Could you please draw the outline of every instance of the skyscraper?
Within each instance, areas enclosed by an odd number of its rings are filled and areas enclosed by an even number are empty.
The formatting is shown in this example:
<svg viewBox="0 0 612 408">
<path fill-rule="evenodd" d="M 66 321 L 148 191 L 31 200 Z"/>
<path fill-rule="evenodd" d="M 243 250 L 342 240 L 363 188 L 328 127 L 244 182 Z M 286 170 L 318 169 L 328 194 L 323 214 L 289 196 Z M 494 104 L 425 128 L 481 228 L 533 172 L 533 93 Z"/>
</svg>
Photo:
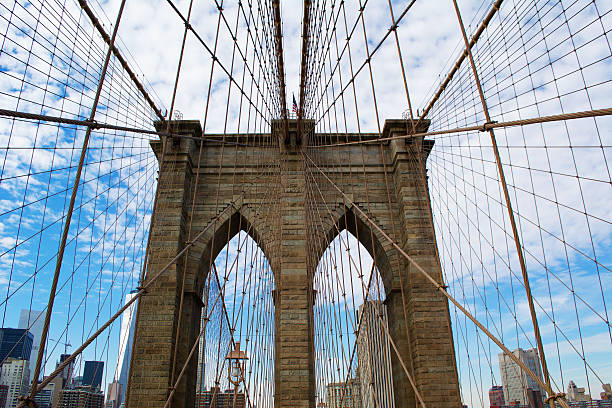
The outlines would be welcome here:
<svg viewBox="0 0 612 408">
<path fill-rule="evenodd" d="M 104 404 L 104 394 L 100 391 L 92 389 L 88 387 L 81 387 L 73 389 L 64 389 L 61 396 L 59 408 L 103 408 Z"/>
<path fill-rule="evenodd" d="M 62 388 L 69 386 L 72 379 L 74 364 L 74 360 L 72 360 L 62 371 L 59 376 L 63 380 L 62 384 Z M 60 361 L 57 363 L 56 368 L 67 359 L 71 356 L 68 354 L 62 354 L 60 357 Z"/>
<path fill-rule="evenodd" d="M 53 384 L 53 391 L 52 402 L 51 407 L 55 408 L 59 407 L 59 404 L 62 392 L 64 385 L 64 379 L 59 376 L 54 377 L 49 384 L 49 385 Z"/>
<path fill-rule="evenodd" d="M 492 386 L 492 387 L 489 391 L 490 408 L 500 408 L 505 405 L 504 395 L 503 388 L 502 386 Z"/>
<path fill-rule="evenodd" d="M 15 359 L 28 360 L 30 359 L 33 341 L 33 336 L 27 329 L 4 328 L 0 328 L 0 365 L 7 357 L 11 357 Z"/>
<path fill-rule="evenodd" d="M 102 382 L 102 378 L 104 366 L 104 361 L 85 361 L 83 376 L 82 385 L 89 387 L 95 390 L 99 390 Z"/>
<path fill-rule="evenodd" d="M 40 346 L 45 317 L 43 312 L 34 310 L 22 309 L 20 313 L 18 328 L 23 329 L 27 329 L 33 336 L 33 340 L 30 359 L 30 382 L 32 382 L 35 369 L 36 361 Z"/>
<path fill-rule="evenodd" d="M 135 322 L 136 302 L 133 302 L 123 313 L 121 319 L 121 324 L 117 364 L 114 380 L 109 386 L 116 384 L 113 388 L 113 393 L 110 392 L 110 387 L 107 397 L 106 406 L 120 407 L 125 399 L 125 394 L 127 386 L 132 349 L 133 339 L 135 327 Z M 125 305 L 139 292 L 133 289 L 125 298 Z"/>
<path fill-rule="evenodd" d="M 390 343 L 387 336 L 388 324 L 386 307 L 381 301 L 368 301 L 359 307 L 358 316 L 360 327 L 357 337 L 358 371 L 362 404 L 363 408 L 385 407 L 394 408 L 394 396 L 391 369 Z"/>
<path fill-rule="evenodd" d="M 509 357 L 501 352 L 498 356 L 504 396 L 506 404 L 511 404 L 518 400 L 523 405 L 529 405 L 529 389 L 533 395 L 539 393 L 540 397 L 545 397 L 546 395 L 537 382 L 528 375 Z M 535 348 L 525 350 L 518 348 L 512 353 L 540 378 L 542 378 L 542 376 L 538 354 Z"/>
<path fill-rule="evenodd" d="M 122 388 L 122 384 L 115 380 L 108 385 L 107 393 L 106 398 L 105 408 L 120 408 L 122 400 L 121 399 Z"/>
<path fill-rule="evenodd" d="M 244 392 L 236 392 L 232 389 L 228 389 L 223 392 L 217 387 L 212 387 L 209 391 L 196 392 L 196 408 L 246 408 L 246 401 Z"/>
<path fill-rule="evenodd" d="M 199 344 L 198 347 L 198 361 L 196 383 L 196 387 L 197 391 L 202 393 L 206 391 L 205 370 L 205 346 L 206 342 L 205 339 L 205 335 L 201 335 L 198 340 Z M 205 327 L 206 323 L 205 318 L 206 320 L 207 309 L 205 306 L 202 310 L 200 321 L 201 328 Z"/>
<path fill-rule="evenodd" d="M 37 408 L 53 408 L 53 399 L 55 391 L 56 383 L 49 383 L 40 391 L 35 395 L 34 400 L 37 404 Z"/>
<path fill-rule="evenodd" d="M 327 404 L 324 406 L 331 408 L 362 408 L 362 403 L 359 379 L 350 379 L 345 382 L 339 382 L 327 384 L 326 389 L 326 396 Z"/>
<path fill-rule="evenodd" d="M 16 408 L 18 404 L 18 397 L 28 392 L 29 378 L 29 361 L 26 359 L 18 359 L 11 357 L 7 357 L 0 370 L 0 384 L 8 386 L 6 408 Z"/>
<path fill-rule="evenodd" d="M 8 392 L 9 387 L 8 386 L 4 384 L 0 384 L 0 408 L 4 408 L 6 405 L 7 400 Z"/>
</svg>

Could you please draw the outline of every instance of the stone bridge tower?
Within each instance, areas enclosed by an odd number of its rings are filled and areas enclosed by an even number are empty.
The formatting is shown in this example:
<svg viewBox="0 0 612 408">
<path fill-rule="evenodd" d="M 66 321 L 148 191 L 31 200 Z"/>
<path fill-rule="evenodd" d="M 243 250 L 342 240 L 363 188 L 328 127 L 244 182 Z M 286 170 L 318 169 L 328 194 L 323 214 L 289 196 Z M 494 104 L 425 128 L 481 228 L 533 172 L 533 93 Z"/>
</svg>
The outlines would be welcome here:
<svg viewBox="0 0 612 408">
<path fill-rule="evenodd" d="M 230 237 L 246 229 L 266 254 L 275 275 L 275 407 L 315 408 L 315 358 L 313 324 L 312 257 L 322 256 L 309 252 L 309 240 L 317 238 L 329 243 L 344 228 L 357 237 L 375 259 L 385 286 L 390 334 L 428 407 L 461 407 L 447 300 L 402 258 L 381 232 L 371 228 L 368 219 L 373 220 L 392 238 L 395 225 L 396 242 L 437 280 L 442 283 L 430 221 L 430 211 L 423 181 L 424 163 L 434 142 L 412 139 L 399 139 L 377 144 L 351 145 L 316 152 L 322 163 L 334 163 L 333 155 L 344 158 L 341 166 L 328 174 L 342 191 L 351 191 L 350 203 L 339 194 L 323 213 L 328 218 L 314 229 L 308 225 L 310 207 L 306 200 L 307 162 L 301 151 L 308 138 L 299 136 L 311 125 L 307 120 L 298 125 L 292 121 L 274 144 L 261 142 L 273 140 L 271 135 L 224 135 L 225 141 L 242 142 L 238 150 L 218 143 L 204 143 L 200 157 L 201 128 L 198 121 L 172 121 L 172 132 L 188 136 L 169 138 L 159 176 L 158 209 L 152 229 L 146 281 L 172 260 L 186 244 L 195 179 L 199 179 L 192 227 L 194 232 L 206 231 L 183 259 L 167 270 L 150 288 L 139 302 L 126 405 L 130 408 L 162 408 L 169 394 L 172 380 L 177 377 L 199 332 L 203 284 L 212 262 Z M 415 395 L 396 354 L 392 351 L 392 368 L 396 408 L 416 406 Z M 193 358 L 182 381 L 178 386 L 172 403 L 173 408 L 194 407 L 197 359 Z M 406 121 L 386 120 L 382 137 L 407 133 Z M 254 163 L 268 163 L 269 171 L 257 175 L 247 166 L 236 167 L 236 163 Z M 175 341 L 183 280 L 184 293 L 179 342 Z M 161 157 L 161 142 L 151 144 L 159 161 Z M 361 139 L 378 138 L 378 134 L 360 134 Z M 177 361 L 172 372 L 174 348 L 177 347 Z M 354 209 L 355 205 L 367 212 L 367 218 Z M 271 184 L 277 186 L 272 196 L 268 189 Z M 311 132 L 310 138 L 327 137 Z M 273 135 L 279 132 L 277 122 L 273 127 Z M 358 135 L 342 135 L 357 141 Z M 385 188 L 385 169 L 390 193 Z M 424 123 L 419 132 L 426 131 L 428 124 Z M 215 135 L 206 135 L 206 139 L 216 139 Z"/>
</svg>

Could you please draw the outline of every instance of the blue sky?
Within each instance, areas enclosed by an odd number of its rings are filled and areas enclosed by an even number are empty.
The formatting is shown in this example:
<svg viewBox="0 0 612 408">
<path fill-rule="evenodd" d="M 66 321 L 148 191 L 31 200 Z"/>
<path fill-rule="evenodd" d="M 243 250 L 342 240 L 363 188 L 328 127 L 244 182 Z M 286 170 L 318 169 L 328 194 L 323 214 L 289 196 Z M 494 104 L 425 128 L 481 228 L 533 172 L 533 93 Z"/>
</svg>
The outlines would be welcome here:
<svg viewBox="0 0 612 408">
<path fill-rule="evenodd" d="M 559 390 L 571 379 L 597 396 L 601 388 L 594 373 L 585 373 L 581 353 L 604 383 L 612 381 L 610 329 L 604 309 L 612 307 L 610 202 L 612 198 L 609 167 L 612 121 L 605 117 L 497 130 L 496 135 L 525 254 L 551 372 Z M 157 164 L 147 136 L 98 131 L 93 132 L 67 246 L 50 333 L 51 339 L 67 338 L 73 349 L 121 306 L 124 296 L 137 285 L 156 184 Z M 521 2 L 507 0 L 474 51 L 493 120 L 499 121 L 609 107 L 611 50 L 609 37 L 611 4 L 604 1 Z M 487 132 L 440 135 L 428 161 L 429 186 L 442 265 L 452 294 L 512 347 L 531 347 L 533 337 L 514 246 Z M 68 126 L 41 125 L 4 119 L 0 119 L 0 286 L 4 327 L 16 326 L 20 308 L 41 310 L 47 301 L 57 248 L 84 132 Z M 40 4 L 1 0 L 0 108 L 84 119 L 88 114 L 106 48 L 74 1 L 58 2 L 66 6 L 58 39 L 45 29 L 59 20 L 49 9 L 39 11 Z M 129 0 L 119 31 L 119 46 L 159 106 L 169 109 L 183 25 L 164 1 Z M 438 2 L 416 1 L 398 29 L 413 109 L 423 109 L 463 48 L 451 2 L 441 8 Z M 499 382 L 496 348 L 451 308 L 464 397 L 470 406 L 488 406 L 486 392 L 492 382 Z M 114 60 L 106 80 L 96 120 L 150 129 L 155 116 Z M 431 131 L 483 123 L 484 115 L 466 62 L 431 113 Z M 211 58 L 189 35 L 175 104 L 185 118 L 203 121 Z M 371 61 L 380 119 L 400 117 L 407 107 L 394 41 L 390 38 Z M 214 75 L 206 132 L 254 130 L 254 119 L 243 109 L 239 127 L 239 93 L 234 90 L 229 97 L 230 112 L 225 120 L 228 80 L 219 68 Z M 301 35 L 301 8 L 282 2 L 287 95 L 298 94 Z M 84 352 L 83 358 L 106 360 L 105 382 L 113 378 L 119 321 Z M 366 69 L 355 79 L 362 131 L 377 131 L 370 79 Z M 387 2 L 368 5 L 364 16 L 371 50 L 391 25 Z M 208 44 L 214 43 L 218 12 L 212 1 L 194 6 L 192 23 Z M 470 34 L 489 9 L 491 1 L 468 0 L 459 3 Z M 90 2 L 108 31 L 120 1 Z M 232 46 L 227 30 L 222 28 L 218 56 L 225 67 L 231 66 Z M 366 59 L 361 31 L 350 40 L 355 68 Z M 49 345 L 46 373 L 51 371 L 63 346 Z M 349 131 L 357 128 L 353 104 L 346 103 Z M 359 5 L 347 1 L 347 21 L 355 21 Z M 345 85 L 351 73 L 344 55 L 340 70 Z M 225 2 L 224 14 L 235 19 L 236 3 Z M 392 1 L 396 17 L 409 2 Z M 185 14 L 188 1 L 176 1 L 177 7 Z M 473 353 L 484 345 L 486 349 L 477 360 Z M 337 92 L 340 86 L 337 74 L 331 82 Z M 242 75 L 242 65 L 237 63 L 234 72 Z M 40 32 L 31 39 L 37 20 Z M 238 37 L 241 44 L 245 42 L 244 29 Z M 572 350 L 563 333 L 579 351 Z M 74 42 L 74 30 L 82 40 Z"/>
</svg>

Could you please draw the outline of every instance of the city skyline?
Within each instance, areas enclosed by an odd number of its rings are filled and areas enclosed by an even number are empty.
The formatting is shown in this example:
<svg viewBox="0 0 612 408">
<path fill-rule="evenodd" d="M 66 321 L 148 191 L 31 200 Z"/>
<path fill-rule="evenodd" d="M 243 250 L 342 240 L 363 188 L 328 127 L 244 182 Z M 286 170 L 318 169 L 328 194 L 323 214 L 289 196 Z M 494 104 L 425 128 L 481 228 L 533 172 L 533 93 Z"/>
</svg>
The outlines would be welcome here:
<svg viewBox="0 0 612 408">
<path fill-rule="evenodd" d="M 85 360 L 81 376 L 75 376 L 74 367 L 74 361 L 69 364 L 53 379 L 38 392 L 34 399 L 39 408 L 102 408 L 99 402 L 104 400 L 104 393 L 101 388 L 104 369 L 104 361 L 91 361 Z M 17 398 L 29 393 L 32 382 L 33 375 L 30 371 L 30 367 L 37 357 L 39 353 L 33 353 L 33 335 L 25 328 L 0 328 L 0 354 L 3 358 L 0 368 L 0 399 L 5 401 L 1 408 L 16 408 L 20 402 Z M 61 354 L 56 366 L 60 366 L 71 354 Z M 27 325 L 30 312 L 26 311 L 22 315 Z M 40 312 L 36 312 L 39 317 Z"/>
<path fill-rule="evenodd" d="M 242 389 L 253 404 L 285 406 L 292 397 L 304 405 L 326 401 L 327 386 L 353 389 L 357 383 L 363 407 L 399 408 L 422 396 L 429 406 L 487 408 L 487 397 L 509 404 L 534 405 L 563 392 L 578 405 L 609 395 L 605 382 L 612 378 L 612 170 L 612 0 L 452 0 L 448 2 L 396 0 L 386 2 L 286 0 L 199 2 L 187 0 L 2 0 L 0 24 L 0 303 L 3 312 L 0 354 L 8 383 L 0 385 L 0 396 L 28 386 L 33 390 L 69 358 L 71 362 L 39 396 L 41 406 L 62 387 L 80 397 L 106 395 L 109 408 L 120 408 L 128 397 L 133 408 L 168 398 L 175 407 L 209 387 L 229 388 L 227 355 L 237 343 L 245 349 Z M 529 366 L 529 377 L 510 357 Z"/>
</svg>

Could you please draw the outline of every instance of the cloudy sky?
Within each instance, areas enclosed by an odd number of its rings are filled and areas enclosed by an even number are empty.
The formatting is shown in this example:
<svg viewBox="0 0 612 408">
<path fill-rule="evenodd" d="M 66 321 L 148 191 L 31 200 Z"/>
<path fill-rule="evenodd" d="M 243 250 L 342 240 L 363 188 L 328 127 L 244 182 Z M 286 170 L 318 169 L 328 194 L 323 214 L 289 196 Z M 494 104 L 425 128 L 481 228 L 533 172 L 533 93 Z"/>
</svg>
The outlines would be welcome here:
<svg viewBox="0 0 612 408">
<path fill-rule="evenodd" d="M 607 117 L 526 126 L 496 132 L 525 256 L 555 388 L 563 390 L 571 379 L 596 397 L 603 383 L 612 382 L 612 338 L 608 316 L 611 301 L 612 187 L 609 166 L 612 122 Z M 611 1 L 536 1 L 506 0 L 473 52 L 493 120 L 502 121 L 609 107 L 611 60 L 610 34 L 612 9 Z M 511 348 L 535 346 L 514 243 L 488 133 L 471 132 L 439 135 L 428 162 L 430 192 L 442 265 L 452 294 Z M 74 348 L 119 307 L 126 293 L 136 286 L 155 186 L 156 161 L 148 146 L 148 137 L 129 137 L 117 132 L 94 132 L 69 242 L 50 338 L 67 338 Z M 1 155 L 0 204 L 1 284 L 6 287 L 3 326 L 16 326 L 19 308 L 42 310 L 46 302 L 57 246 L 84 131 L 3 119 L 0 128 Z M 0 108 L 87 119 L 106 48 L 74 1 L 29 2 L 1 0 L 2 53 L 0 57 Z M 335 36 L 323 25 L 317 36 L 320 51 L 311 63 L 315 74 L 309 108 L 320 130 L 377 132 L 387 118 L 400 118 L 408 107 L 394 36 L 389 36 L 371 59 L 372 81 L 366 59 L 392 25 L 388 1 L 368 0 L 361 20 L 358 1 L 346 1 L 339 15 L 339 2 L 322 2 L 315 14 L 336 26 Z M 223 1 L 221 20 L 218 0 L 193 3 L 190 22 L 205 46 L 192 33 L 188 35 L 174 104 L 184 119 L 200 120 L 207 133 L 268 131 L 265 123 L 278 111 L 262 102 L 275 92 L 271 71 L 272 52 L 247 40 L 245 9 L 233 1 Z M 163 112 L 170 108 L 185 24 L 166 1 L 127 0 L 119 31 L 119 48 Z M 461 52 L 463 42 L 451 1 L 416 1 L 402 19 L 397 31 L 413 109 L 422 111 Z M 464 401 L 471 406 L 488 406 L 487 391 L 491 384 L 500 384 L 496 347 L 451 307 Z M 467 60 L 429 114 L 432 131 L 484 123 L 484 114 Z M 113 59 L 96 120 L 150 129 L 156 117 Z M 294 0 L 281 2 L 287 100 L 299 99 L 302 5 Z M 118 323 L 83 356 L 107 361 L 106 381 L 112 380 L 118 329 Z M 470 36 L 491 6 L 492 1 L 464 0 L 458 2 Z M 89 2 L 107 32 L 111 32 L 120 1 Z M 396 19 L 410 5 L 408 0 L 390 2 Z M 62 347 L 57 341 L 47 357 L 47 374 Z M 189 0 L 173 1 L 182 16 L 188 16 Z M 346 112 L 347 122 L 336 125 L 334 113 Z M 355 76 L 355 91 L 348 85 L 352 63 Z M 212 52 L 219 60 L 211 77 Z M 258 19 L 262 41 L 269 34 Z M 344 86 L 346 105 L 339 94 Z M 236 43 L 231 39 L 237 23 Z"/>
</svg>

